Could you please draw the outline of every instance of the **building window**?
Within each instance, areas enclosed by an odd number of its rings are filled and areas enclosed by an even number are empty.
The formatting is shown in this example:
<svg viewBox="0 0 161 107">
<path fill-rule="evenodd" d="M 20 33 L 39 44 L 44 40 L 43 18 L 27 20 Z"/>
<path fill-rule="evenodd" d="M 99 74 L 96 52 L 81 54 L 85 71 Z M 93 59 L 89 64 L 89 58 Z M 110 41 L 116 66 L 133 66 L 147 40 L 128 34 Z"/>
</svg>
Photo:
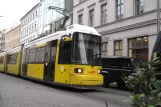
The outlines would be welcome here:
<svg viewBox="0 0 161 107">
<path fill-rule="evenodd" d="M 149 41 L 148 37 L 140 37 L 136 38 L 133 38 L 128 40 L 129 44 L 128 48 L 129 47 L 128 51 L 129 49 L 129 57 L 131 57 L 139 59 L 146 61 L 148 61 L 148 47 Z"/>
<path fill-rule="evenodd" d="M 89 26 L 93 27 L 94 19 L 94 9 L 93 9 L 89 11 Z"/>
<path fill-rule="evenodd" d="M 123 46 L 122 40 L 117 40 L 119 41 L 115 41 L 114 44 L 114 55 L 117 56 L 122 56 L 122 52 Z"/>
<path fill-rule="evenodd" d="M 32 26 L 32 32 L 33 30 L 33 24 Z"/>
<path fill-rule="evenodd" d="M 37 27 L 37 26 L 35 23 L 35 31 Z"/>
<path fill-rule="evenodd" d="M 38 15 L 36 10 L 36 17 Z"/>
<path fill-rule="evenodd" d="M 31 27 L 29 27 L 29 31 L 31 34 Z"/>
<path fill-rule="evenodd" d="M 107 4 L 103 4 L 101 7 L 101 25 L 108 23 L 107 22 Z"/>
<path fill-rule="evenodd" d="M 32 15 L 30 15 L 30 20 L 32 20 Z"/>
<path fill-rule="evenodd" d="M 102 44 L 102 54 L 103 56 L 107 56 L 108 54 L 108 42 L 106 42 Z"/>
<path fill-rule="evenodd" d="M 78 17 L 79 24 L 83 24 L 83 14 L 80 14 Z"/>
<path fill-rule="evenodd" d="M 33 12 L 33 17 L 34 19 L 35 15 Z"/>
<path fill-rule="evenodd" d="M 28 33 L 28 27 L 27 29 L 26 36 Z"/>
<path fill-rule="evenodd" d="M 135 0 L 135 15 L 138 15 L 143 13 L 144 4 L 144 0 Z"/>
<path fill-rule="evenodd" d="M 116 19 L 119 20 L 123 18 L 123 0 L 116 0 Z"/>
</svg>

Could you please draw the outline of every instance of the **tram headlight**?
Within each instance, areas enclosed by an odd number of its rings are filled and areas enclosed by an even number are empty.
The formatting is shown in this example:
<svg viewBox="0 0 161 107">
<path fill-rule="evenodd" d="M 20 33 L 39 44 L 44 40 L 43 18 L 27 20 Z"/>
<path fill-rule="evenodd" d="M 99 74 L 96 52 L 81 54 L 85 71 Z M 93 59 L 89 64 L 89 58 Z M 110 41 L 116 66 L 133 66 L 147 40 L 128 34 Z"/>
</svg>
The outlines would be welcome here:
<svg viewBox="0 0 161 107">
<path fill-rule="evenodd" d="M 83 69 L 79 68 L 77 68 L 73 71 L 76 73 L 83 73 Z"/>
<path fill-rule="evenodd" d="M 101 74 L 101 70 L 98 70 L 98 74 Z"/>
</svg>

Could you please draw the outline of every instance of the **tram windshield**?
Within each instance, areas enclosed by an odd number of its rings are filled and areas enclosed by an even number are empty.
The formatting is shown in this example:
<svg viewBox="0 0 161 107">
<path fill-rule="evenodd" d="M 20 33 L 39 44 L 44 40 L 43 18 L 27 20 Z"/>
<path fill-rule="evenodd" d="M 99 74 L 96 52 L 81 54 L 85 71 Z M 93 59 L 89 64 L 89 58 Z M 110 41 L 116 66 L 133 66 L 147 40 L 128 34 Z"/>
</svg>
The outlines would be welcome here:
<svg viewBox="0 0 161 107">
<path fill-rule="evenodd" d="M 75 33 L 73 36 L 74 43 L 73 45 L 74 47 L 73 52 L 73 56 L 72 54 L 73 58 L 71 59 L 73 59 L 73 63 L 80 64 L 95 65 L 100 65 L 101 63 L 101 36 L 94 35 L 90 34 L 80 33 Z"/>
</svg>

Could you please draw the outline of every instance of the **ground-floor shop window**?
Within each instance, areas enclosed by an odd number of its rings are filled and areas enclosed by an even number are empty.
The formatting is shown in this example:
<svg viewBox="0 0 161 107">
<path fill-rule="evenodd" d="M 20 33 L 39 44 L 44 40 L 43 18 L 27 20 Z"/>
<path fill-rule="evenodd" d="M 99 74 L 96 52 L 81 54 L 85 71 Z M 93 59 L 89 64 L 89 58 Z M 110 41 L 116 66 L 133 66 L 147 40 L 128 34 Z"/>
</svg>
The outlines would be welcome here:
<svg viewBox="0 0 161 107">
<path fill-rule="evenodd" d="M 108 42 L 106 42 L 102 44 L 102 55 L 104 56 L 108 56 Z"/>
<path fill-rule="evenodd" d="M 139 37 L 137 38 L 133 38 L 128 40 L 129 44 L 129 57 L 137 58 L 145 61 L 148 61 L 148 47 L 149 41 L 148 37 Z"/>
<path fill-rule="evenodd" d="M 114 44 L 114 55 L 117 56 L 122 56 L 122 52 L 123 46 L 122 40 L 117 40 L 119 41 L 115 41 Z"/>
</svg>

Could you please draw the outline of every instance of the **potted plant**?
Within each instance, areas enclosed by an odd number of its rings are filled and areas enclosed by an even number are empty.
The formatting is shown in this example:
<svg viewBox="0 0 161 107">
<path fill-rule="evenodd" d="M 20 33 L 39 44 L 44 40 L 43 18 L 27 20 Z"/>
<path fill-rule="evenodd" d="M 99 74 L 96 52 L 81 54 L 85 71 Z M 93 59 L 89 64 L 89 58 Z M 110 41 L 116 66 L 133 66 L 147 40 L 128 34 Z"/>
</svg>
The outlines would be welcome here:
<svg viewBox="0 0 161 107">
<path fill-rule="evenodd" d="M 131 91 L 132 106 L 135 107 L 161 107 L 161 62 L 146 62 L 148 63 L 143 63 L 138 67 L 136 69 L 137 72 L 125 78 L 125 81 L 126 79 L 128 89 L 132 90 Z M 129 101 L 128 99 L 127 101 Z"/>
</svg>

